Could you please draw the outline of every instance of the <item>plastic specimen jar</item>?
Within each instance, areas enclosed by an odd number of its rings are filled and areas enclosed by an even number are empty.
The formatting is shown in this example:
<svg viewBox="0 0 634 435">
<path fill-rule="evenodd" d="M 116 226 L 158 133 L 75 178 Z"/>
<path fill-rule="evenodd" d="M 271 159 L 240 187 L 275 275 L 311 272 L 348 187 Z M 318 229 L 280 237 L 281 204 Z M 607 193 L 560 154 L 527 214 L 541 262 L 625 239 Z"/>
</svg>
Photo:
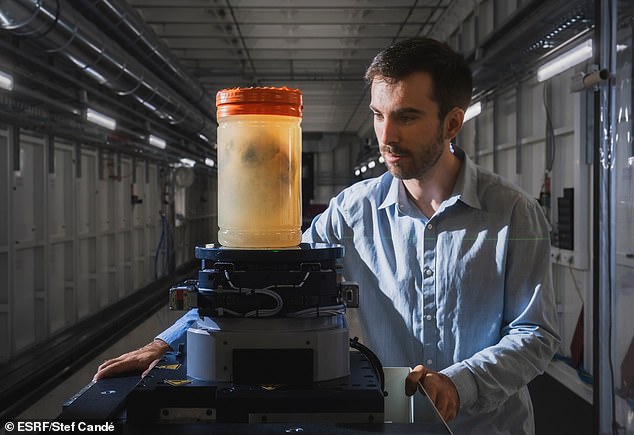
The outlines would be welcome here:
<svg viewBox="0 0 634 435">
<path fill-rule="evenodd" d="M 243 248 L 276 248 L 297 246 L 301 240 L 301 136 L 302 96 L 300 90 L 285 88 L 263 87 L 223 89 L 216 94 L 216 101 L 218 125 L 217 136 L 218 173 L 218 207 L 219 243 L 225 246 Z"/>
</svg>

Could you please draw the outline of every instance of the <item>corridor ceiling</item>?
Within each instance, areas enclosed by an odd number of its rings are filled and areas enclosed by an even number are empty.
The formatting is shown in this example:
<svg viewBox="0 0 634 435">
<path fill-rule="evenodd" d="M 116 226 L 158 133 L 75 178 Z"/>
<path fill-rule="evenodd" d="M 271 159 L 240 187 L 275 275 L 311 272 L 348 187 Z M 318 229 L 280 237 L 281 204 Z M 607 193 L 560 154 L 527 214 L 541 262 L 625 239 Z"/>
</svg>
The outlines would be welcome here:
<svg viewBox="0 0 634 435">
<path fill-rule="evenodd" d="M 0 3 L 0 62 L 17 80 L 12 94 L 0 94 L 0 115 L 37 130 L 85 142 L 104 143 L 114 149 L 144 150 L 157 158 L 166 157 L 146 142 L 149 132 L 167 139 L 169 158 L 212 153 L 216 130 L 214 98 L 219 89 L 241 86 L 283 86 L 300 89 L 304 95 L 303 148 L 307 152 L 329 151 L 341 144 L 372 140 L 372 119 L 369 112 L 369 90 L 362 77 L 374 54 L 399 40 L 415 36 L 429 36 L 459 47 L 473 68 L 476 99 L 484 99 L 501 86 L 516 83 L 551 51 L 590 34 L 593 28 L 593 0 L 355 0 L 68 0 L 23 0 Z M 83 122 L 84 105 L 117 119 L 115 134 Z"/>
<path fill-rule="evenodd" d="M 447 0 L 151 0 L 128 0 L 193 77 L 199 80 L 212 97 L 220 88 L 240 86 L 284 86 L 301 89 L 304 97 L 304 116 L 302 127 L 304 132 L 367 134 L 372 129 L 368 107 L 369 93 L 363 79 L 365 69 L 375 54 L 397 40 L 417 35 L 424 36 L 447 37 L 442 32 L 455 29 L 474 5 L 472 1 Z"/>
</svg>

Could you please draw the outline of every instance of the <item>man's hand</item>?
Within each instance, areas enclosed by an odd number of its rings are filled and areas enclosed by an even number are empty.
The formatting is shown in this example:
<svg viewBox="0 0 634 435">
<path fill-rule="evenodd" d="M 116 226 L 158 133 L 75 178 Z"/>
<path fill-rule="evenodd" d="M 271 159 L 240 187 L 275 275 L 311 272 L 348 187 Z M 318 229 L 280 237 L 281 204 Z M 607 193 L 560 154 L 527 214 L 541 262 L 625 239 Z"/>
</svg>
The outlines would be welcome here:
<svg viewBox="0 0 634 435">
<path fill-rule="evenodd" d="M 116 358 L 108 360 L 101 364 L 98 368 L 93 378 L 93 381 L 123 373 L 132 372 L 142 372 L 142 378 L 146 375 L 162 357 L 165 353 L 171 350 L 171 346 L 159 339 L 155 339 L 154 341 L 137 350 L 124 354 Z"/>
<path fill-rule="evenodd" d="M 405 388 L 406 394 L 409 396 L 413 395 L 418 389 L 418 381 L 422 384 L 431 400 L 434 404 L 445 421 L 449 421 L 456 417 L 459 407 L 459 396 L 456 388 L 452 381 L 444 374 L 427 369 L 422 365 L 417 365 L 410 373 L 406 379 Z"/>
</svg>

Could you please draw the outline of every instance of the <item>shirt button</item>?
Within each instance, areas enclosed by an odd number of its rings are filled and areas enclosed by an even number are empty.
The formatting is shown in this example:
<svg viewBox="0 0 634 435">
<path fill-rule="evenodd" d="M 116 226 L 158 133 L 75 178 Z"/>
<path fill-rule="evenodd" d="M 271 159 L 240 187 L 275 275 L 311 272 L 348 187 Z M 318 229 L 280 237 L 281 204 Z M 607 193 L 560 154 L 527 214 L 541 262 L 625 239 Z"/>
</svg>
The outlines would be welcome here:
<svg viewBox="0 0 634 435">
<path fill-rule="evenodd" d="M 429 314 L 425 316 L 425 318 L 427 321 L 431 321 L 433 317 L 431 316 L 433 315 L 429 315 Z"/>
<path fill-rule="evenodd" d="M 427 225 L 427 229 L 429 230 L 432 230 L 433 226 L 431 223 Z"/>
<path fill-rule="evenodd" d="M 431 277 L 433 275 L 433 271 L 429 268 L 427 267 L 424 269 L 424 273 L 425 277 Z"/>
<path fill-rule="evenodd" d="M 432 359 L 428 359 L 426 362 L 427 365 L 430 366 L 434 363 L 433 362 Z"/>
</svg>

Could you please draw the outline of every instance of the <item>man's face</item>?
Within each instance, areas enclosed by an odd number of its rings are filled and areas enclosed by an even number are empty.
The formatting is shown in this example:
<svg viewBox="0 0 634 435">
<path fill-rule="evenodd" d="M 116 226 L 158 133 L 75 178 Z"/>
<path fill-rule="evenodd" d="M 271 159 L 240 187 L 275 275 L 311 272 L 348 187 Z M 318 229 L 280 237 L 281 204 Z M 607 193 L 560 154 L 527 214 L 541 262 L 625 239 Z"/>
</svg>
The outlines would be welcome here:
<svg viewBox="0 0 634 435">
<path fill-rule="evenodd" d="M 445 147 L 442 124 L 438 116 L 439 105 L 432 99 L 432 79 L 428 73 L 414 73 L 395 83 L 389 83 L 379 78 L 374 79 L 371 86 L 371 101 L 370 108 L 374 114 L 374 129 L 379 145 L 379 149 L 391 174 L 400 179 L 420 179 L 436 164 Z"/>
</svg>

